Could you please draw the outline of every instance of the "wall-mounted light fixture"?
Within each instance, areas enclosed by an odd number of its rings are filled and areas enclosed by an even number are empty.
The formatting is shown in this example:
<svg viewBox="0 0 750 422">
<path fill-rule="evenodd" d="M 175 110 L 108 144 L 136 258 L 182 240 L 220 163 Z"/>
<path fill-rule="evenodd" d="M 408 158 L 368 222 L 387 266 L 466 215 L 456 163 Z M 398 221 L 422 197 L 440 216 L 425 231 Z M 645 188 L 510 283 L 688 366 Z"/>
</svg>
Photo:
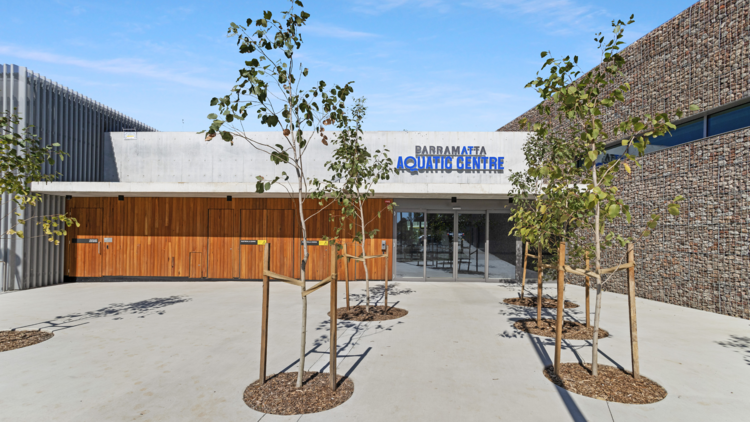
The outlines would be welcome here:
<svg viewBox="0 0 750 422">
<path fill-rule="evenodd" d="M 451 203 L 456 203 L 457 201 L 457 197 L 451 197 Z"/>
<path fill-rule="evenodd" d="M 124 201 L 124 195 L 118 195 L 118 200 L 120 201 Z"/>
<path fill-rule="evenodd" d="M 66 200 L 70 200 L 72 199 L 72 195 L 66 195 L 65 198 Z"/>
<path fill-rule="evenodd" d="M 232 196 L 227 196 L 227 201 L 231 202 L 232 200 Z"/>
</svg>

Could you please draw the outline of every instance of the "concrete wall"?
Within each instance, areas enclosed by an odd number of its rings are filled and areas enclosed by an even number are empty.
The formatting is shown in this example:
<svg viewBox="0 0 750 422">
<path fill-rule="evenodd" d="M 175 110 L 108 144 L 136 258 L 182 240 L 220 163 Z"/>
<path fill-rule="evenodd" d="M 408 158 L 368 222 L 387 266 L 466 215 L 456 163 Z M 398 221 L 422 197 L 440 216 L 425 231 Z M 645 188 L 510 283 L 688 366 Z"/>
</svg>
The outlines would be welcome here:
<svg viewBox="0 0 750 422">
<path fill-rule="evenodd" d="M 127 140 L 123 133 L 106 133 L 103 161 L 103 181 L 126 183 L 249 183 L 253 192 L 257 176 L 272 178 L 286 171 L 295 180 L 293 168 L 287 165 L 276 165 L 243 140 L 237 139 L 233 145 L 217 139 L 206 143 L 203 135 L 182 132 L 139 133 L 136 140 Z M 370 149 L 387 148 L 395 166 L 399 157 L 414 156 L 416 146 L 484 146 L 487 156 L 504 157 L 504 171 L 484 170 L 460 170 L 455 167 L 455 157 L 452 170 L 420 170 L 416 172 L 405 171 L 389 180 L 381 182 L 378 189 L 384 189 L 388 185 L 397 186 L 405 193 L 425 193 L 429 185 L 445 185 L 441 192 L 442 196 L 462 193 L 461 184 L 476 187 L 502 186 L 505 193 L 510 186 L 508 180 L 511 171 L 522 171 L 525 167 L 522 150 L 527 133 L 519 132 L 366 132 L 363 139 Z M 303 156 L 307 177 L 328 177 L 323 167 L 330 158 L 333 147 L 324 145 L 316 137 Z M 281 133 L 261 132 L 247 135 L 271 144 L 286 143 Z"/>
</svg>

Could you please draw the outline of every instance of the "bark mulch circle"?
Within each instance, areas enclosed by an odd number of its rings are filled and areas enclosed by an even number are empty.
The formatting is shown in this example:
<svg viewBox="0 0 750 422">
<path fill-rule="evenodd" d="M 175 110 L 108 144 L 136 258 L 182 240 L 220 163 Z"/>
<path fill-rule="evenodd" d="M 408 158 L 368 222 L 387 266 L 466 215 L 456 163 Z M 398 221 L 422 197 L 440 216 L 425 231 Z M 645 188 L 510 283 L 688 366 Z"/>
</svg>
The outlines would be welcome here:
<svg viewBox="0 0 750 422">
<path fill-rule="evenodd" d="M 536 319 L 525 319 L 514 322 L 514 327 L 519 330 L 540 336 L 556 338 L 556 319 L 541 319 L 541 326 L 537 326 Z M 563 320 L 562 338 L 572 340 L 593 340 L 593 326 L 588 328 L 583 324 L 573 321 Z M 598 339 L 609 337 L 608 331 L 599 328 Z"/>
<path fill-rule="evenodd" d="M 536 296 L 532 297 L 517 298 L 519 297 L 504 299 L 504 303 L 513 305 L 531 307 L 537 308 L 537 297 Z M 542 308 L 557 308 L 557 299 L 547 298 L 542 298 Z M 573 302 L 565 300 L 564 304 L 564 308 L 576 308 L 580 306 Z"/>
<path fill-rule="evenodd" d="M 628 404 L 648 404 L 660 401 L 667 396 L 666 390 L 658 384 L 651 380 L 642 376 L 636 381 L 630 373 L 616 367 L 598 364 L 599 376 L 593 377 L 590 372 L 591 364 L 583 365 L 579 363 L 561 363 L 560 368 L 560 378 L 555 375 L 553 366 L 546 367 L 544 371 L 545 377 L 560 387 L 574 393 L 602 400 Z"/>
<path fill-rule="evenodd" d="M 281 415 L 291 415 L 315 413 L 331 409 L 345 402 L 353 395 L 354 385 L 351 379 L 338 375 L 338 385 L 335 392 L 330 389 L 330 373 L 305 371 L 302 389 L 296 388 L 298 372 L 289 372 L 276 374 L 269 376 L 263 386 L 256 381 L 248 386 L 243 394 L 244 402 L 251 408 L 260 412 Z"/>
<path fill-rule="evenodd" d="M 20 331 L 0 331 L 0 352 L 8 351 L 25 347 L 40 343 L 51 338 L 54 334 L 50 332 L 31 330 L 24 330 Z"/>
<path fill-rule="evenodd" d="M 346 307 L 338 308 L 337 311 L 337 316 L 339 320 L 360 321 L 377 321 L 390 320 L 400 318 L 408 314 L 408 311 L 400 308 L 389 307 L 386 312 L 385 306 L 370 306 L 370 312 L 367 314 L 365 305 L 359 305 L 355 306 L 352 306 L 348 311 Z M 330 311 L 328 315 L 330 316 Z"/>
</svg>

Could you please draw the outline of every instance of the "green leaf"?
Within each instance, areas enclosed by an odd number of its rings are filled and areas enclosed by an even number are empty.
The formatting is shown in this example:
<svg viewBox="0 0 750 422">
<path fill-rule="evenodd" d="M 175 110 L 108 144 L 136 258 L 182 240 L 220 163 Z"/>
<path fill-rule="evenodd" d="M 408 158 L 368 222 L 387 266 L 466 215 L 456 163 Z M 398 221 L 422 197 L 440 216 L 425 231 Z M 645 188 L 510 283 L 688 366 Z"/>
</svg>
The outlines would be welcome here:
<svg viewBox="0 0 750 422">
<path fill-rule="evenodd" d="M 611 218 L 613 218 L 620 214 L 620 206 L 617 204 L 613 204 L 609 206 L 608 213 Z"/>
<path fill-rule="evenodd" d="M 694 104 L 693 104 L 689 106 L 689 110 L 692 111 L 698 111 L 700 109 L 698 105 Z"/>
</svg>

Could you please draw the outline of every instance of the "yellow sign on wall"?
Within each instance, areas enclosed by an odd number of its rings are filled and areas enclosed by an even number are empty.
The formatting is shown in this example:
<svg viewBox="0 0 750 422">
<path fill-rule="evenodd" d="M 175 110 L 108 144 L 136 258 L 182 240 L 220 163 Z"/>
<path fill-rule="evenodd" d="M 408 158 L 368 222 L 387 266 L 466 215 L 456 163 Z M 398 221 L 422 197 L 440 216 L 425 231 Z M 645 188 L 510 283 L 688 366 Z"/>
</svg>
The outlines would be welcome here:
<svg viewBox="0 0 750 422">
<path fill-rule="evenodd" d="M 258 240 L 258 245 L 265 245 L 267 242 L 267 240 Z"/>
</svg>

